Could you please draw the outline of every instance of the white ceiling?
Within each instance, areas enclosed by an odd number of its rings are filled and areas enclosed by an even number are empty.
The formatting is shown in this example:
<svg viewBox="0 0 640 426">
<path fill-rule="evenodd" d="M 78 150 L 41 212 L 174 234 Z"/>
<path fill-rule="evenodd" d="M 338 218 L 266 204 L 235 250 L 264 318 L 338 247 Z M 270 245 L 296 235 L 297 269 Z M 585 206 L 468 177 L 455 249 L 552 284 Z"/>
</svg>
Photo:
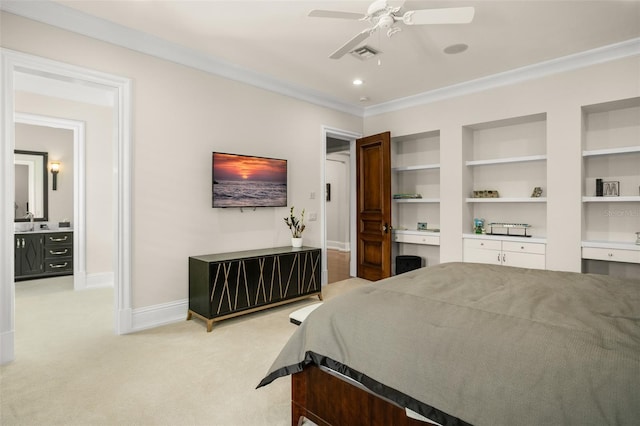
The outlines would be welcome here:
<svg viewBox="0 0 640 426">
<path fill-rule="evenodd" d="M 446 25 L 402 26 L 402 31 L 389 39 L 382 31 L 375 34 L 364 43 L 383 53 L 372 60 L 364 61 L 348 55 L 339 60 L 329 59 L 329 55 L 352 37 L 370 25 L 366 22 L 307 17 L 311 9 L 325 9 L 365 13 L 370 1 L 281 0 L 277 1 L 219 0 L 180 1 L 120 0 L 61 0 L 56 3 L 157 37 L 195 52 L 253 72 L 276 82 L 284 82 L 291 87 L 363 108 L 521 68 L 640 37 L 640 1 L 587 1 L 583 0 L 513 1 L 464 1 L 406 0 L 402 10 L 448 7 L 474 6 L 475 18 L 471 24 Z M 467 43 L 469 50 L 455 55 L 445 54 L 442 49 L 456 43 Z M 360 77 L 365 83 L 357 88 L 350 83 Z M 402 1 L 389 0 L 389 4 L 402 5 Z"/>
</svg>

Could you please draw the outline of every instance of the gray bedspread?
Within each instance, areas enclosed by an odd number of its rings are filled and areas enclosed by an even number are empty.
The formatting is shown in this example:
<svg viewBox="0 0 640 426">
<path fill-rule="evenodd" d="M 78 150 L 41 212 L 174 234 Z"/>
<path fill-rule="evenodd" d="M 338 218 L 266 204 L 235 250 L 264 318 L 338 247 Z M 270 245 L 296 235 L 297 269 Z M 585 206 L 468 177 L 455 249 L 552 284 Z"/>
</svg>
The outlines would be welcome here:
<svg viewBox="0 0 640 426">
<path fill-rule="evenodd" d="M 278 377 L 299 371 L 307 364 L 321 359 L 376 391 L 391 390 L 386 396 L 425 416 L 444 423 L 455 423 L 456 419 L 479 425 L 640 425 L 640 281 L 614 279 L 606 276 L 537 270 L 465 263 L 447 263 L 417 270 L 361 287 L 326 302 L 310 314 L 283 349 L 259 386 L 264 386 Z"/>
</svg>

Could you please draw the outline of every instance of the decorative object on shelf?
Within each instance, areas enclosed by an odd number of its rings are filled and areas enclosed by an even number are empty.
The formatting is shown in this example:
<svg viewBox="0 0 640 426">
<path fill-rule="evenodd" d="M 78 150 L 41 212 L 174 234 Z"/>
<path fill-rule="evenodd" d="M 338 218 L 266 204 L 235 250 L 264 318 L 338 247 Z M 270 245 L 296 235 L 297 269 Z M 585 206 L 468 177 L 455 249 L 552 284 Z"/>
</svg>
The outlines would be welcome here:
<svg viewBox="0 0 640 426">
<path fill-rule="evenodd" d="M 497 190 L 474 190 L 473 193 L 473 198 L 499 198 L 499 194 Z"/>
<path fill-rule="evenodd" d="M 597 180 L 596 178 L 596 196 L 603 196 L 603 183 L 602 179 L 598 178 Z"/>
<path fill-rule="evenodd" d="M 603 196 L 618 196 L 620 195 L 619 188 L 619 181 L 606 181 L 604 182 L 603 183 Z"/>
<path fill-rule="evenodd" d="M 531 197 L 534 198 L 538 198 L 542 196 L 543 192 L 543 191 L 541 187 L 535 187 L 533 190 Z"/>
<path fill-rule="evenodd" d="M 394 194 L 393 197 L 395 199 L 421 199 L 423 195 L 415 193 L 417 194 Z"/>
<path fill-rule="evenodd" d="M 290 209 L 290 216 L 283 219 L 291 231 L 292 235 L 291 243 L 293 247 L 302 247 L 302 234 L 305 229 L 304 221 L 304 217 L 305 209 L 302 210 L 300 218 L 297 218 L 294 214 L 294 205 Z"/>
<path fill-rule="evenodd" d="M 640 231 L 638 232 L 636 232 L 636 240 L 635 244 L 638 245 L 640 245 Z"/>
<path fill-rule="evenodd" d="M 485 231 L 484 226 L 485 220 L 481 218 L 474 218 L 474 233 L 479 234 L 483 234 Z"/>
<path fill-rule="evenodd" d="M 427 222 L 418 222 L 417 225 L 417 230 L 426 230 L 428 229 Z"/>
<path fill-rule="evenodd" d="M 528 224 L 518 223 L 489 223 L 490 231 L 487 235 L 515 236 L 518 237 L 530 237 L 532 236 L 527 234 L 527 229 L 532 226 Z M 523 233 L 515 234 L 511 234 L 509 231 L 513 229 L 520 229 Z M 494 232 L 494 228 L 502 228 L 506 230 L 502 232 Z"/>
</svg>

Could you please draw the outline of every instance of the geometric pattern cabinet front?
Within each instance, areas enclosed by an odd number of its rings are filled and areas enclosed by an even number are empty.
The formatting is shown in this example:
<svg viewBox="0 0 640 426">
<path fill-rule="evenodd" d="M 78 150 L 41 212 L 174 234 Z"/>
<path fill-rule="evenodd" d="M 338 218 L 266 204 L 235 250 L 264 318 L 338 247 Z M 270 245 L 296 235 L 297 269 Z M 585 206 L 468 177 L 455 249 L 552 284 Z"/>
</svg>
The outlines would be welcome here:
<svg viewBox="0 0 640 426">
<path fill-rule="evenodd" d="M 207 331 L 211 331 L 213 322 L 317 295 L 321 300 L 321 250 L 317 248 L 305 247 L 300 248 L 283 247 L 279 248 L 189 257 L 189 311 L 187 319 L 191 319 L 195 315 L 207 322 Z"/>
</svg>

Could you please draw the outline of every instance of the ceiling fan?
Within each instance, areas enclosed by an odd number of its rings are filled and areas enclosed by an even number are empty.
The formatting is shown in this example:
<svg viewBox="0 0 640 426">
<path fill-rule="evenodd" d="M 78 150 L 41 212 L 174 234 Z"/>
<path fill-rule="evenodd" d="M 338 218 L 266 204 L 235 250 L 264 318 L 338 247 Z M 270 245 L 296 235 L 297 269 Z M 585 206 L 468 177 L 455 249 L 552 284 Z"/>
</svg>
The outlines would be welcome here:
<svg viewBox="0 0 640 426">
<path fill-rule="evenodd" d="M 330 55 L 331 59 L 338 59 L 356 47 L 379 29 L 387 30 L 387 36 L 390 37 L 402 29 L 394 24 L 400 21 L 406 25 L 456 24 L 470 23 L 473 19 L 475 11 L 473 7 L 462 7 L 416 10 L 407 11 L 399 15 L 402 6 L 394 7 L 388 5 L 386 0 L 376 0 L 369 7 L 365 15 L 351 12 L 324 10 L 311 10 L 307 16 L 314 17 L 348 19 L 370 22 L 373 26 L 359 33 Z"/>
</svg>

